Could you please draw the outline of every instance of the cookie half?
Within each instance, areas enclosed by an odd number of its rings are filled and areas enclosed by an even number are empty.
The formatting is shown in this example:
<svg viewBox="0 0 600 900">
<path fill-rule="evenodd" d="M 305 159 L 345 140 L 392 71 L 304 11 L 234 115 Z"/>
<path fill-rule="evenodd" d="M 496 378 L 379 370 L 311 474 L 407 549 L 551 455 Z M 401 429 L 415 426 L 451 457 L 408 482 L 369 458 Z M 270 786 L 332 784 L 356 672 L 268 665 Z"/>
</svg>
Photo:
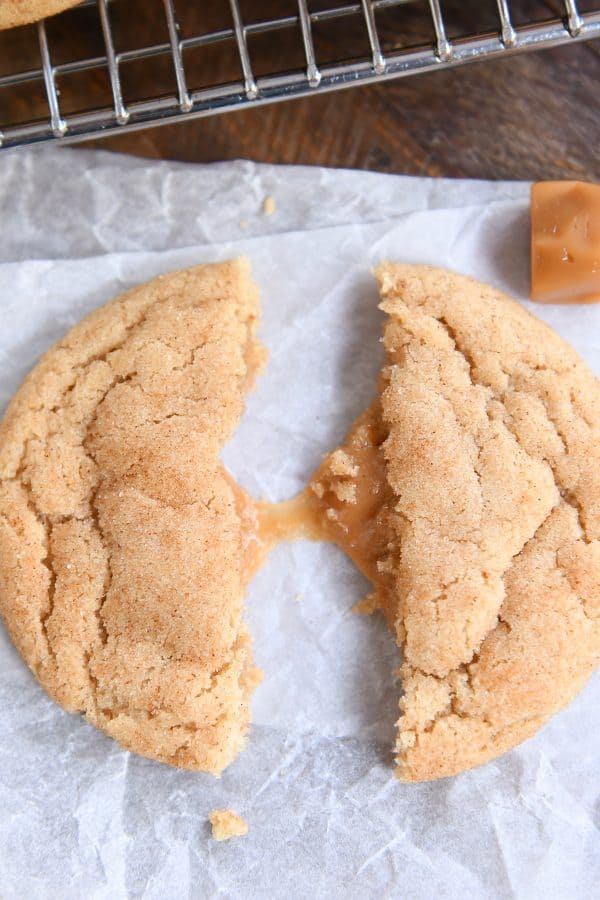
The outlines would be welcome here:
<svg viewBox="0 0 600 900">
<path fill-rule="evenodd" d="M 384 338 L 387 362 L 381 376 L 381 396 L 355 425 L 344 446 L 328 457 L 310 485 L 327 530 L 372 580 L 375 588 L 365 607 L 382 609 L 403 651 L 401 711 L 397 744 L 397 773 L 404 781 L 420 781 L 453 774 L 488 761 L 532 735 L 552 714 L 569 704 L 600 660 L 600 385 L 565 341 L 506 296 L 473 280 L 429 267 L 385 264 L 376 271 L 387 321 Z"/>
<path fill-rule="evenodd" d="M 257 563 L 254 505 L 222 468 L 218 455 L 242 415 L 244 400 L 265 357 L 254 336 L 260 301 L 245 260 L 198 267 L 166 275 L 130 291 L 84 319 L 42 358 L 13 399 L 0 429 L 0 612 L 21 655 L 49 694 L 69 712 L 78 712 L 130 750 L 173 765 L 219 773 L 242 748 L 249 719 L 248 698 L 257 681 L 242 611 L 244 589 Z"/>
<path fill-rule="evenodd" d="M 0 30 L 25 25 L 52 16 L 78 4 L 82 0 L 0 0 Z"/>
</svg>

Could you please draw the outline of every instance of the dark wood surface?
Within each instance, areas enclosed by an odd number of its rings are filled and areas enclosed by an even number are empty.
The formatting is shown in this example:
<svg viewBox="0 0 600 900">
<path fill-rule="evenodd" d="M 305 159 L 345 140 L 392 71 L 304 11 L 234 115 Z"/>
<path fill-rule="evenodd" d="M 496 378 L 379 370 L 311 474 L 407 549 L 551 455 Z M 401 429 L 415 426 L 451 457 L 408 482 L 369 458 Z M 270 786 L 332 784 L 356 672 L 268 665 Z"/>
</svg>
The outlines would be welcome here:
<svg viewBox="0 0 600 900">
<path fill-rule="evenodd" d="M 600 49 L 596 43 L 575 45 L 406 78 L 384 84 L 309 97 L 304 99 L 116 136 L 86 145 L 152 157 L 202 161 L 245 158 L 276 163 L 294 163 L 363 168 L 386 172 L 484 178 L 544 179 L 549 178 L 600 179 Z M 300 65 L 302 46 L 283 35 L 280 40 L 250 47 L 262 70 Z M 359 18 L 316 34 L 317 48 L 322 59 L 338 54 L 341 39 L 351 55 L 364 35 Z M 61 85 L 61 100 L 67 110 L 80 108 L 107 90 L 106 73 L 96 71 L 78 84 Z M 469 15 L 486 0 L 445 1 L 444 8 L 456 33 L 468 27 Z M 554 1 L 513 0 L 511 5 L 517 19 L 549 16 Z M 216 47 L 203 60 L 218 81 L 233 77 L 227 66 L 236 64 Z M 59 16 L 49 34 L 55 59 L 63 53 L 72 34 Z M 141 96 L 155 87 L 155 80 L 172 76 L 155 60 L 154 69 L 139 73 L 137 88 Z M 126 43 L 134 26 L 128 19 L 135 2 L 115 5 L 118 33 Z M 17 120 L 32 101 L 26 92 L 14 92 L 2 117 Z M 152 19 L 136 17 L 135 39 L 140 47 L 157 39 Z M 425 3 L 411 25 L 415 41 L 430 24 Z M 187 4 L 188 17 L 202 6 L 202 17 L 215 8 L 215 26 L 224 3 Z M 397 21 L 380 23 L 385 47 L 397 42 Z M 23 60 L 27 53 L 24 37 L 3 52 Z M 82 36 L 92 10 L 80 10 Z M 273 0 L 271 10 L 287 9 L 289 2 Z M 192 20 L 185 27 L 199 27 Z M 88 52 L 94 52 L 91 36 Z"/>
</svg>

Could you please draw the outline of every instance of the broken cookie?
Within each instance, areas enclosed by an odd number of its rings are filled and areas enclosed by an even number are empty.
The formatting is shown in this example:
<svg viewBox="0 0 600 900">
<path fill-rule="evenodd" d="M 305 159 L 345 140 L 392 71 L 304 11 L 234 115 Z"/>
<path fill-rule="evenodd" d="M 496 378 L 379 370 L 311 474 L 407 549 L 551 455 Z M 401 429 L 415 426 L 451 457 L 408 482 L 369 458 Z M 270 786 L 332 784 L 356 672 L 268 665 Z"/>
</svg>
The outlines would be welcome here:
<svg viewBox="0 0 600 900">
<path fill-rule="evenodd" d="M 384 264 L 377 271 L 383 309 L 389 316 L 384 335 L 387 363 L 381 374 L 381 396 L 353 427 L 344 446 L 327 457 L 311 483 L 312 500 L 325 532 L 351 556 L 375 586 L 366 608 L 381 608 L 403 651 L 401 710 L 397 743 L 397 773 L 403 781 L 419 781 L 450 775 L 488 761 L 532 735 L 552 715 L 571 701 L 600 660 L 600 386 L 578 356 L 555 333 L 501 293 L 470 279 L 428 267 Z"/>
<path fill-rule="evenodd" d="M 243 594 L 252 575 L 275 542 L 300 536 L 339 543 L 371 581 L 374 589 L 362 608 L 382 610 L 402 650 L 403 697 L 397 744 L 398 776 L 414 782 L 452 774 L 494 758 L 529 736 L 575 695 L 598 662 L 600 651 L 600 390 L 596 379 L 564 341 L 507 297 L 469 279 L 425 267 L 385 265 L 378 270 L 383 309 L 388 315 L 380 395 L 354 425 L 343 447 L 330 453 L 301 497 L 279 504 L 256 503 L 237 486 L 218 461 L 242 414 L 244 400 L 265 356 L 254 336 L 260 305 L 247 263 L 239 261 L 175 272 L 130 291 L 84 320 L 43 357 L 18 391 L 0 428 L 0 610 L 17 648 L 48 693 L 69 711 L 81 713 L 131 751 L 174 765 L 219 774 L 242 748 L 249 720 L 248 699 L 258 680 L 242 615 Z"/>
<path fill-rule="evenodd" d="M 218 455 L 242 416 L 244 398 L 263 362 L 264 352 L 254 337 L 259 311 L 258 293 L 245 260 L 194 268 L 160 277 L 128 292 L 84 319 L 43 357 L 14 397 L 0 429 L 0 612 L 21 655 L 49 694 L 70 712 L 79 712 L 129 750 L 181 767 L 220 773 L 242 748 L 249 720 L 248 699 L 258 680 L 241 611 L 244 589 L 258 562 L 253 503 L 224 471 Z"/>
</svg>

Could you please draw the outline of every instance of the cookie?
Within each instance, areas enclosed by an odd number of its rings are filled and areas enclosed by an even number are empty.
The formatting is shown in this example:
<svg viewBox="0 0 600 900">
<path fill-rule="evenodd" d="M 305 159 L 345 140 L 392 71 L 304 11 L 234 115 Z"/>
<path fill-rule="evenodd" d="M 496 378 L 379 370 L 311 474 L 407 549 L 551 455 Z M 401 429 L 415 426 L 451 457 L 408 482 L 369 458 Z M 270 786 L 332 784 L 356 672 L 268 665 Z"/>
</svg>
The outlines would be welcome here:
<svg viewBox="0 0 600 900">
<path fill-rule="evenodd" d="M 215 841 L 220 842 L 228 840 L 232 838 L 246 835 L 248 831 L 248 824 L 243 818 L 231 810 L 227 809 L 214 809 L 209 814 L 209 819 L 211 826 L 212 837 Z"/>
<path fill-rule="evenodd" d="M 0 0 L 0 30 L 6 29 L 31 23 L 52 16 L 78 4 L 82 0 Z"/>
<path fill-rule="evenodd" d="M 377 271 L 383 309 L 388 315 L 384 338 L 387 362 L 381 376 L 381 396 L 354 426 L 344 447 L 327 458 L 310 485 L 325 527 L 375 584 L 365 608 L 383 610 L 402 650 L 402 696 L 397 745 L 397 775 L 407 782 L 452 775 L 495 758 L 534 733 L 550 717 L 573 699 L 600 660 L 600 385 L 565 341 L 503 294 L 473 280 L 429 267 L 383 264 Z"/>
<path fill-rule="evenodd" d="M 129 750 L 181 767 L 219 773 L 242 748 L 249 719 L 248 700 L 257 680 L 242 611 L 244 588 L 256 564 L 253 504 L 222 468 L 218 455 L 242 415 L 244 399 L 265 356 L 254 335 L 259 312 L 258 294 L 245 260 L 193 268 L 160 277 L 128 292 L 84 319 L 41 359 L 12 400 L 0 429 L 0 612 L 21 655 L 48 693 L 69 712 L 79 712 Z"/>
</svg>

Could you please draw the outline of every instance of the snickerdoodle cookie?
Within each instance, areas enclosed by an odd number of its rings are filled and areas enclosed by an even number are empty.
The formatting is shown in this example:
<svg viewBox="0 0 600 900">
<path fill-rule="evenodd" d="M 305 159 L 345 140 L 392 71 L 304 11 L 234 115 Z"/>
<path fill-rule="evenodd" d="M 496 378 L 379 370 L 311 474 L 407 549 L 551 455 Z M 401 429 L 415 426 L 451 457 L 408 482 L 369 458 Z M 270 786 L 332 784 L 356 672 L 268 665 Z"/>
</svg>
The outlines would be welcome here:
<svg viewBox="0 0 600 900">
<path fill-rule="evenodd" d="M 0 30 L 28 24 L 54 15 L 78 4 L 82 0 L 0 0 Z"/>
<path fill-rule="evenodd" d="M 533 734 L 551 715 L 571 702 L 600 659 L 600 384 L 572 349 L 551 330 L 501 293 L 471 279 L 428 267 L 384 264 L 377 271 L 383 309 L 388 315 L 384 338 L 387 362 L 381 377 L 381 397 L 356 423 L 343 448 L 328 456 L 311 484 L 326 529 L 372 580 L 375 590 L 365 605 L 383 610 L 403 652 L 401 715 L 397 743 L 397 773 L 403 781 L 419 781 L 453 774 L 493 759 Z"/>
<path fill-rule="evenodd" d="M 70 712 L 83 712 L 88 720 L 135 752 L 182 767 L 219 773 L 242 748 L 249 719 L 248 698 L 257 681 L 242 613 L 243 590 L 255 563 L 253 505 L 219 465 L 219 453 L 242 415 L 244 399 L 264 358 L 254 333 L 259 311 L 258 293 L 244 260 L 198 267 L 160 277 L 126 293 L 80 322 L 42 358 L 13 399 L 0 429 L 0 611 L 20 653 L 48 693 Z"/>
</svg>

